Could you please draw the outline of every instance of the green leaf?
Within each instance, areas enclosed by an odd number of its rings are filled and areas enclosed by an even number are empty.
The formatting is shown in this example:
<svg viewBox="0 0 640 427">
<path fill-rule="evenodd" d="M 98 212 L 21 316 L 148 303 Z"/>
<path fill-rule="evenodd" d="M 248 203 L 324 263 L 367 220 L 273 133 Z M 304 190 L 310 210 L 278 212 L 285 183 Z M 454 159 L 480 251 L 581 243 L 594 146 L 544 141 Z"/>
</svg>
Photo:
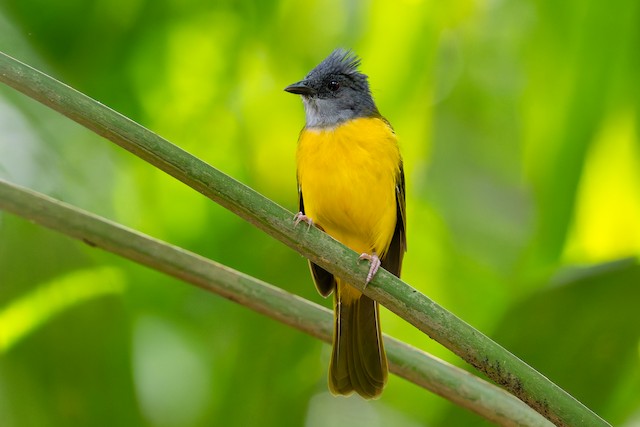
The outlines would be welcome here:
<svg viewBox="0 0 640 427">
<path fill-rule="evenodd" d="M 0 354 L 9 351 L 13 346 L 45 324 L 53 317 L 73 307 L 84 303 L 89 300 L 107 295 L 120 294 L 125 290 L 125 284 L 124 277 L 118 269 L 107 267 L 102 267 L 91 270 L 79 270 L 53 280 L 38 287 L 20 298 L 14 300 L 4 308 L 0 308 Z"/>
<path fill-rule="evenodd" d="M 638 319 L 640 304 L 640 266 L 636 258 L 590 268 L 569 271 L 557 277 L 552 285 L 534 294 L 515 305 L 507 312 L 493 336 L 497 340 L 569 392 L 615 424 L 624 421 L 627 414 L 640 403 L 640 394 L 621 396 L 617 390 L 628 387 L 630 373 L 635 372 L 636 387 L 640 386 L 638 372 L 640 329 Z M 615 407 L 618 411 L 609 411 Z M 614 419 L 616 412 L 619 419 Z"/>
</svg>

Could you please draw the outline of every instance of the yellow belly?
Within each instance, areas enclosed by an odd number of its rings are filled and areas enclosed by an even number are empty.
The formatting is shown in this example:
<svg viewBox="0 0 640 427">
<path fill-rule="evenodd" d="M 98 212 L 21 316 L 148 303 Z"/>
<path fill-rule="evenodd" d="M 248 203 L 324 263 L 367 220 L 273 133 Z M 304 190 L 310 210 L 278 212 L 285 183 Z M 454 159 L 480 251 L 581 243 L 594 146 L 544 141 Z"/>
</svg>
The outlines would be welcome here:
<svg viewBox="0 0 640 427">
<path fill-rule="evenodd" d="M 301 134 L 297 154 L 298 180 L 303 196 L 306 215 L 310 217 L 330 235 L 357 252 L 375 252 L 380 256 L 384 256 L 394 232 L 396 221 L 396 197 L 395 188 L 401 160 L 396 138 L 392 130 L 383 120 L 376 118 L 359 118 L 328 130 L 305 129 Z"/>
</svg>

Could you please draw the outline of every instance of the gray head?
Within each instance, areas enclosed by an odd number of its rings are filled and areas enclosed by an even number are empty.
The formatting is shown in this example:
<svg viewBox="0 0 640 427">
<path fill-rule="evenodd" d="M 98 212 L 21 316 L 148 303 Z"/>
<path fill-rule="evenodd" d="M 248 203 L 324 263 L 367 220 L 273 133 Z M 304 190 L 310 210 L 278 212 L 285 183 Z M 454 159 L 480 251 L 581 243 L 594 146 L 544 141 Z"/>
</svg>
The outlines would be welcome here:
<svg viewBox="0 0 640 427">
<path fill-rule="evenodd" d="M 360 117 L 380 117 L 371 95 L 366 75 L 359 72 L 360 59 L 349 50 L 336 49 L 307 75 L 304 80 L 288 86 L 285 91 L 301 95 L 304 103 L 306 118 L 306 126 L 320 128 L 333 127 L 347 120 Z"/>
</svg>

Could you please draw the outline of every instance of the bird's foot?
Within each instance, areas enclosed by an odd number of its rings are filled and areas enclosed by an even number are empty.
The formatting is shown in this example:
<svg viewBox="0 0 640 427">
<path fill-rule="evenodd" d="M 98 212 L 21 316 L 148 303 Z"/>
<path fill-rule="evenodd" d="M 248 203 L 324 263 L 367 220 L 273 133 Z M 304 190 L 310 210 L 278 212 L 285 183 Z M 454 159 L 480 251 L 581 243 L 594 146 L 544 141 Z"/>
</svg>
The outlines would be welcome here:
<svg viewBox="0 0 640 427">
<path fill-rule="evenodd" d="M 366 253 L 362 253 L 359 258 L 359 260 L 369 260 L 371 264 L 370 268 L 365 281 L 365 287 L 373 278 L 377 272 L 381 265 L 381 261 L 375 252 L 371 254 Z"/>
<path fill-rule="evenodd" d="M 294 217 L 294 227 L 296 227 L 300 222 L 304 222 L 308 225 L 308 229 L 310 229 L 313 224 L 314 224 L 312 218 L 311 218 L 307 216 L 302 212 L 298 212 Z"/>
</svg>

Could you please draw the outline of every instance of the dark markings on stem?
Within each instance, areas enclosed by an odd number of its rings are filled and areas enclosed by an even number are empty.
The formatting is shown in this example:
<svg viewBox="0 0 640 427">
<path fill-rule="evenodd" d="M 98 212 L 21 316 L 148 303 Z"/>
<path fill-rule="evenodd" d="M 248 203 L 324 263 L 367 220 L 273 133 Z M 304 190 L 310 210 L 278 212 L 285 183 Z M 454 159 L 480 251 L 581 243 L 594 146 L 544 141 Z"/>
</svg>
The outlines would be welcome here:
<svg viewBox="0 0 640 427">
<path fill-rule="evenodd" d="M 550 411 L 549 402 L 545 399 L 539 400 L 531 398 L 524 385 L 522 379 L 504 368 L 501 362 L 497 360 L 492 362 L 485 354 L 482 360 L 472 359 L 467 360 L 471 365 L 487 374 L 489 378 L 501 386 L 512 392 L 516 396 L 546 418 L 558 426 L 565 426 L 566 424 L 558 417 Z"/>
<path fill-rule="evenodd" d="M 86 238 L 81 238 L 82 242 L 91 247 L 97 247 L 98 245 L 94 242 Z"/>
</svg>

